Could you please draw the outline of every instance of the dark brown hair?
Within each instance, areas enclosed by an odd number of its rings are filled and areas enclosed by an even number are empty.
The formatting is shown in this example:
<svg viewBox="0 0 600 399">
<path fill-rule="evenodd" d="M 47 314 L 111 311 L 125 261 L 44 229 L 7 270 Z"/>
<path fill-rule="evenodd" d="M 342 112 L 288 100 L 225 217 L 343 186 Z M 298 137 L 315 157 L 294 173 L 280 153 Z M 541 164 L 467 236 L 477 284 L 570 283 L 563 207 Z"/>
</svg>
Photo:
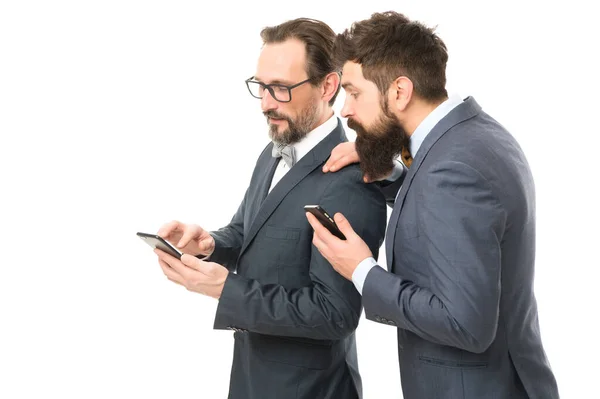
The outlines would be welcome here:
<svg viewBox="0 0 600 399">
<path fill-rule="evenodd" d="M 412 21 L 402 14 L 391 11 L 381 13 L 375 13 L 368 19 L 353 23 L 350 29 L 346 29 L 342 34 L 337 35 L 335 43 L 335 55 L 336 61 L 341 68 L 347 60 L 361 64 L 364 77 L 376 84 L 381 93 L 385 94 L 394 80 L 401 76 L 405 76 L 412 81 L 415 93 L 426 101 L 438 101 L 447 98 L 445 70 L 448 58 L 447 48 L 444 43 L 433 30 L 416 21 Z"/>
<path fill-rule="evenodd" d="M 288 21 L 279 25 L 265 28 L 261 31 L 261 37 L 264 44 L 275 43 L 280 43 L 290 39 L 297 39 L 305 44 L 307 61 L 306 68 L 307 75 L 311 80 L 311 84 L 315 86 L 321 83 L 327 74 L 340 71 L 336 66 L 333 50 L 334 50 L 335 32 L 326 24 L 318 20 L 305 18 L 300 18 Z M 334 103 L 340 89 L 339 84 L 336 92 L 329 102 L 331 107 Z"/>
</svg>

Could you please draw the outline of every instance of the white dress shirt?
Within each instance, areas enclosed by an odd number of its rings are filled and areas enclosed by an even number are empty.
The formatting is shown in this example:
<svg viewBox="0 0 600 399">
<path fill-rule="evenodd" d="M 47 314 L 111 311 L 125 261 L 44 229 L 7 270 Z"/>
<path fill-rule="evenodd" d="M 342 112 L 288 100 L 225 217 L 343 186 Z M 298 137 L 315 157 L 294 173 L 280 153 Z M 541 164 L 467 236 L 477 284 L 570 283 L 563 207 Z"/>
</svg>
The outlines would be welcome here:
<svg viewBox="0 0 600 399">
<path fill-rule="evenodd" d="M 435 126 L 457 106 L 462 103 L 462 99 L 455 95 L 450 97 L 433 110 L 418 126 L 410 138 L 409 143 L 411 155 L 415 158 L 420 147 L 427 136 Z M 352 276 L 352 280 L 356 288 L 361 295 L 366 278 L 369 272 L 377 263 L 374 258 L 370 257 L 361 262 L 354 271 Z M 402 170 L 398 171 L 398 168 L 395 168 L 393 174 L 386 180 L 395 180 L 403 174 Z"/>
<path fill-rule="evenodd" d="M 337 127 L 338 121 L 336 116 L 332 115 L 328 120 L 310 132 L 301 140 L 293 145 L 295 152 L 295 157 L 296 163 L 300 161 L 300 159 L 308 153 Z M 280 158 L 272 179 L 271 185 L 269 191 L 269 193 L 290 169 L 284 161 Z"/>
</svg>

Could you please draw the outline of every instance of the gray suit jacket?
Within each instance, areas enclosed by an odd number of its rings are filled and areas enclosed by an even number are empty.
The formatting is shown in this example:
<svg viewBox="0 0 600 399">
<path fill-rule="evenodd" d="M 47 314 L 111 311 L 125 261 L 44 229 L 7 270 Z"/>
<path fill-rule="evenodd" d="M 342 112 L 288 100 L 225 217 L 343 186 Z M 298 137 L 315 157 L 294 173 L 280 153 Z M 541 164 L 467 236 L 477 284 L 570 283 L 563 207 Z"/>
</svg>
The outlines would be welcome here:
<svg viewBox="0 0 600 399">
<path fill-rule="evenodd" d="M 517 142 L 500 124 L 483 112 L 474 99 L 468 98 L 438 123 L 426 138 L 413 161 L 395 202 L 386 237 L 386 253 L 389 273 L 377 266 L 368 273 L 363 290 L 363 301 L 367 318 L 398 327 L 398 342 L 402 387 L 405 399 L 493 399 L 516 398 L 549 399 L 558 398 L 557 386 L 541 343 L 536 303 L 533 290 L 535 242 L 535 203 L 534 184 L 527 161 Z M 395 192 L 390 185 L 388 196 L 393 200 Z"/>
<path fill-rule="evenodd" d="M 223 264 L 236 273 L 230 273 L 219 301 L 214 328 L 236 330 L 229 399 L 361 398 L 361 383 L 358 371 L 354 333 L 362 310 L 361 298 L 351 282 L 340 276 L 312 245 L 313 231 L 305 216 L 304 205 L 317 203 L 332 214 L 342 211 L 375 254 L 383 242 L 386 223 L 386 207 L 384 197 L 377 185 L 364 185 L 359 167 L 353 166 L 335 174 L 323 174 L 321 168 L 335 146 L 347 139 L 338 120 L 338 127 L 297 163 L 267 195 L 277 162 L 271 155 L 272 143 L 267 146 L 258 160 L 250 184 L 243 201 L 229 225 L 213 233 L 217 246 L 210 260 Z"/>
</svg>

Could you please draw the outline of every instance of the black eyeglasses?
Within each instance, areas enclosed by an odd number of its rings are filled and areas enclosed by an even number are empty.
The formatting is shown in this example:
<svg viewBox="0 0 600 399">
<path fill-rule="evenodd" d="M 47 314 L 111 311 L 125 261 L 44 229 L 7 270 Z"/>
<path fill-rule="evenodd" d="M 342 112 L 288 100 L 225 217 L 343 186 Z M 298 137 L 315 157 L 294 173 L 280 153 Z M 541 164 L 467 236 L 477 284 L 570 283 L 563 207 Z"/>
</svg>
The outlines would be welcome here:
<svg viewBox="0 0 600 399">
<path fill-rule="evenodd" d="M 290 86 L 279 84 L 266 84 L 258 81 L 252 80 L 255 77 L 253 76 L 249 78 L 245 82 L 251 95 L 256 98 L 263 99 L 265 88 L 276 101 L 285 103 L 292 101 L 292 95 L 291 90 L 314 79 L 310 78 L 296 84 Z"/>
</svg>

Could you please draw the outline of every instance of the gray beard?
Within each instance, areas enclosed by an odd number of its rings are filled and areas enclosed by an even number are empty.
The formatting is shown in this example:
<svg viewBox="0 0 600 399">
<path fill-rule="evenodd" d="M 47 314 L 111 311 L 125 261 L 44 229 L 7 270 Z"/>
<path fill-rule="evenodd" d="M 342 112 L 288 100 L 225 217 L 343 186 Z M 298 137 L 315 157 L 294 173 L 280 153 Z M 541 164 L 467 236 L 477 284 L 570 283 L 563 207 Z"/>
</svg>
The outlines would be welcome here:
<svg viewBox="0 0 600 399">
<path fill-rule="evenodd" d="M 269 130 L 269 136 L 272 141 L 279 144 L 286 145 L 294 144 L 302 140 L 309 132 L 313 130 L 318 120 L 317 109 L 317 105 L 313 102 L 303 110 L 295 121 L 285 115 L 279 114 L 274 111 L 263 112 L 266 117 L 274 117 L 283 119 L 288 122 L 288 128 L 279 134 L 277 130 L 278 126 L 274 125 L 270 125 Z"/>
</svg>

